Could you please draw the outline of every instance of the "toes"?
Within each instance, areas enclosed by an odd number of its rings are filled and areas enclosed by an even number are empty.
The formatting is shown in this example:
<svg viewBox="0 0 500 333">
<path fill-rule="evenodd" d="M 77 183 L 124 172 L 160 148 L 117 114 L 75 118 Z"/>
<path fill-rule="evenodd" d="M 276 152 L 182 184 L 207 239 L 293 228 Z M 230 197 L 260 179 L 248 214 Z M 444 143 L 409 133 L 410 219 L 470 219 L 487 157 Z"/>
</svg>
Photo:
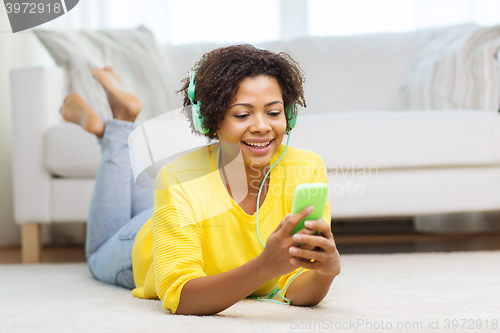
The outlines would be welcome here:
<svg viewBox="0 0 500 333">
<path fill-rule="evenodd" d="M 100 68 L 94 68 L 92 72 L 93 77 L 98 80 L 100 80 L 101 76 L 101 74 L 105 74 L 105 70 Z"/>
<path fill-rule="evenodd" d="M 120 82 L 121 81 L 121 77 L 115 72 L 113 68 L 109 66 L 105 66 L 104 69 L 107 72 L 111 74 L 114 78 Z"/>
</svg>

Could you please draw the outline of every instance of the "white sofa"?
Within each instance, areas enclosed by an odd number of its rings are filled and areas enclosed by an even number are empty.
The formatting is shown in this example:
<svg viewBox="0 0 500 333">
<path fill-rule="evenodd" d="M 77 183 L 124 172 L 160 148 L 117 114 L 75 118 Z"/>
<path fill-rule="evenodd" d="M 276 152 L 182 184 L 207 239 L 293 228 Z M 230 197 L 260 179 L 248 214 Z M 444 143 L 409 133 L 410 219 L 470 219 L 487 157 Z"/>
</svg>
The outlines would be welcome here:
<svg viewBox="0 0 500 333">
<path fill-rule="evenodd" d="M 290 54 L 306 72 L 306 93 L 307 109 L 302 110 L 290 140 L 292 146 L 316 151 L 323 158 L 329 173 L 331 212 L 333 218 L 412 216 L 465 212 L 500 211 L 500 116 L 497 110 L 397 110 L 402 83 L 409 74 L 417 54 L 428 37 L 428 31 L 400 34 L 380 34 L 344 37 L 305 38 L 288 42 L 265 43 L 259 46 L 275 51 L 284 51 Z M 11 71 L 14 146 L 13 153 L 15 221 L 22 226 L 23 261 L 38 262 L 40 247 L 39 225 L 43 223 L 86 221 L 95 175 L 100 157 L 100 149 L 94 137 L 75 125 L 62 122 L 58 110 L 67 91 L 67 76 L 62 68 L 22 68 Z M 172 77 L 172 90 L 179 90 L 179 80 L 187 75 L 187 71 L 203 53 L 219 45 L 195 44 L 164 48 L 166 61 Z M 172 101 L 172 109 L 181 106 L 179 98 Z M 180 120 L 172 120 L 173 127 Z"/>
</svg>

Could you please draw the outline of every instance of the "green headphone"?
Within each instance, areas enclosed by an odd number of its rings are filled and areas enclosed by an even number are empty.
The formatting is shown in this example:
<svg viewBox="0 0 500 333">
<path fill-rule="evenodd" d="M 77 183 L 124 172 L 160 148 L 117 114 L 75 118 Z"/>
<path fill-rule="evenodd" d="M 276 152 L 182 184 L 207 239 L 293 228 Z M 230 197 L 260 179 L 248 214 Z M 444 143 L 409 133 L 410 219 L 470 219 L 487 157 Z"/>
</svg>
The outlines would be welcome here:
<svg viewBox="0 0 500 333">
<path fill-rule="evenodd" d="M 206 135 L 209 131 L 209 129 L 204 127 L 203 124 L 204 118 L 200 114 L 200 107 L 201 105 L 199 101 L 194 102 L 195 94 L 195 85 L 196 87 L 195 78 L 195 72 L 189 71 L 189 84 L 187 92 L 188 97 L 192 105 L 191 110 L 194 129 Z M 294 128 L 297 120 L 297 113 L 292 113 L 297 110 L 297 105 L 295 104 L 290 106 L 285 109 L 285 114 L 292 114 L 292 117 L 288 121 L 288 126 L 290 130 Z"/>
<path fill-rule="evenodd" d="M 204 134 L 208 134 L 209 130 L 203 126 L 203 118 L 200 114 L 200 101 L 194 102 L 195 92 L 195 72 L 189 72 L 190 76 L 189 80 L 188 93 L 188 97 L 192 105 L 191 109 L 192 115 L 192 120 L 194 125 L 194 129 Z"/>
</svg>

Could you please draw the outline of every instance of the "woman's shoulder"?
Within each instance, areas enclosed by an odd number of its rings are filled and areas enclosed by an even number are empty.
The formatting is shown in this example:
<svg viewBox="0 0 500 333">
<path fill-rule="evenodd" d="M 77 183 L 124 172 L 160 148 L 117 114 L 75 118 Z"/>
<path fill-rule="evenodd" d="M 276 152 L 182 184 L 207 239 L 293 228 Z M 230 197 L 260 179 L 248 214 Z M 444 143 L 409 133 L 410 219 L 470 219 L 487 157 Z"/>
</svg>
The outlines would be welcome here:
<svg viewBox="0 0 500 333">
<path fill-rule="evenodd" d="M 191 179 L 206 175 L 212 172 L 212 167 L 213 159 L 211 158 L 212 152 L 212 148 L 210 144 L 190 151 L 165 164 L 160 170 L 161 176 L 166 176 L 169 182 L 179 178 L 186 180 L 185 178 Z"/>
</svg>

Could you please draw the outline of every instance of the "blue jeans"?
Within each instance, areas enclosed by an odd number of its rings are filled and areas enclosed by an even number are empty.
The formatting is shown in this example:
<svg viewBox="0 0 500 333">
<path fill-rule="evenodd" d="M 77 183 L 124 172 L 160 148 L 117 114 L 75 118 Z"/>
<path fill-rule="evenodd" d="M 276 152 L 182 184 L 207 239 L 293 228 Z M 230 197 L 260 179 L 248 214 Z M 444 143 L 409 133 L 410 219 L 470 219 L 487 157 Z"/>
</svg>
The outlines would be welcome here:
<svg viewBox="0 0 500 333">
<path fill-rule="evenodd" d="M 141 188 L 136 185 L 133 176 L 129 157 L 128 136 L 136 126 L 134 123 L 115 119 L 110 119 L 105 121 L 105 131 L 102 138 L 98 139 L 102 152 L 101 160 L 98 170 L 87 223 L 86 256 L 91 274 L 98 280 L 131 289 L 135 288 L 132 267 L 132 250 L 137 233 L 148 219 L 153 215 L 154 197 L 154 190 Z"/>
</svg>

